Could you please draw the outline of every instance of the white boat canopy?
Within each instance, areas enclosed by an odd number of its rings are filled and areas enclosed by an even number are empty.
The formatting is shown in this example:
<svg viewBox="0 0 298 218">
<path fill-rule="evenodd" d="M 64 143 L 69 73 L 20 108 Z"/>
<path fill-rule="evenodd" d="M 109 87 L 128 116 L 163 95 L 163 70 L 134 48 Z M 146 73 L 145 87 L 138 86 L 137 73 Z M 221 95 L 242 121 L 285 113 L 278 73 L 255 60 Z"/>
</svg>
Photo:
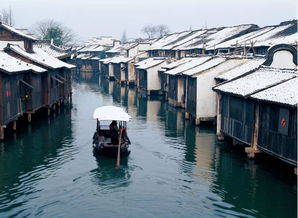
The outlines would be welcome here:
<svg viewBox="0 0 298 218">
<path fill-rule="evenodd" d="M 129 121 L 131 118 L 131 116 L 124 111 L 125 110 L 120 107 L 112 106 L 104 106 L 96 108 L 93 114 L 93 119 L 97 119 L 99 121 L 110 121 L 114 120 L 119 121 Z"/>
</svg>

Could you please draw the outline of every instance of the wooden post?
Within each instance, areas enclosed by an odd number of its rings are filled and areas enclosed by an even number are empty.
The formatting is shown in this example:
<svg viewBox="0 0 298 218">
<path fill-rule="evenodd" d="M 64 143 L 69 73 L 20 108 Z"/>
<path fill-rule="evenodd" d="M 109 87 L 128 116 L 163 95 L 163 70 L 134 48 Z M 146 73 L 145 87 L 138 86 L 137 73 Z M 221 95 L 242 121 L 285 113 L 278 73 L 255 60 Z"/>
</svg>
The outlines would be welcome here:
<svg viewBox="0 0 298 218">
<path fill-rule="evenodd" d="M 0 140 L 4 140 L 4 130 L 5 126 L 0 126 Z"/>
<path fill-rule="evenodd" d="M 30 113 L 29 112 L 27 116 L 28 120 L 28 123 L 31 123 L 32 119 L 32 114 Z"/>
<path fill-rule="evenodd" d="M 16 132 L 17 125 L 16 121 L 17 120 L 13 121 L 13 128 L 12 126 L 14 132 L 15 130 Z"/>
<path fill-rule="evenodd" d="M 259 126 L 259 103 L 256 103 L 255 112 L 255 118 L 254 127 L 251 145 L 250 147 L 245 148 L 245 152 L 247 153 L 249 159 L 250 158 L 254 158 L 256 153 L 260 153 L 260 151 L 257 147 L 258 138 Z"/>
<path fill-rule="evenodd" d="M 221 132 L 221 127 L 222 129 L 221 124 L 222 123 L 221 120 L 222 119 L 221 112 L 221 94 L 217 94 L 217 110 L 216 125 L 217 129 L 216 127 L 216 133 L 218 140 L 222 141 L 224 140 L 224 136 Z"/>
<path fill-rule="evenodd" d="M 48 108 L 47 111 L 47 115 L 50 116 L 51 112 L 50 108 Z"/>
<path fill-rule="evenodd" d="M 295 167 L 294 170 L 295 175 L 297 175 L 297 167 Z"/>
<path fill-rule="evenodd" d="M 190 113 L 186 112 L 185 113 L 185 119 L 189 120 L 190 118 Z"/>
</svg>

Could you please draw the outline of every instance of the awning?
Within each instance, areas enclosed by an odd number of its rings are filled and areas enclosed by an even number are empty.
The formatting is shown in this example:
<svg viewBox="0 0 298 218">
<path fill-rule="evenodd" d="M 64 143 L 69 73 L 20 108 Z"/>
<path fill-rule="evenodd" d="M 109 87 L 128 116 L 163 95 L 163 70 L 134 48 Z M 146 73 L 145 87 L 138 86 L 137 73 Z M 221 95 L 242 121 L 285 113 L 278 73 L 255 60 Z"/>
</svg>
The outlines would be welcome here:
<svg viewBox="0 0 298 218">
<path fill-rule="evenodd" d="M 96 119 L 100 121 L 110 121 L 114 120 L 119 121 L 129 121 L 131 118 L 131 116 L 124 111 L 125 110 L 120 107 L 112 106 L 101 106 L 103 107 L 96 108 L 93 114 L 93 119 Z"/>
</svg>

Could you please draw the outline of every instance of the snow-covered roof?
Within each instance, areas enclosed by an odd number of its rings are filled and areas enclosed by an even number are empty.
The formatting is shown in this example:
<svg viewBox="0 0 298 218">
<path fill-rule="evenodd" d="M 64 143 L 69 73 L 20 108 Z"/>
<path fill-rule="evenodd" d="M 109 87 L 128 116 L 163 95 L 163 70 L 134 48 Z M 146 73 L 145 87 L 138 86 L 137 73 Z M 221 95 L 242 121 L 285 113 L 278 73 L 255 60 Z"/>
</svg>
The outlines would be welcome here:
<svg viewBox="0 0 298 218">
<path fill-rule="evenodd" d="M 238 37 L 219 44 L 215 46 L 216 50 L 218 48 L 225 48 L 241 46 L 251 46 L 251 43 L 254 43 L 253 46 L 272 46 L 274 45 L 283 43 L 284 44 L 296 44 L 297 42 L 298 37 L 297 30 L 297 23 L 296 21 L 294 22 L 286 22 L 279 25 L 272 26 L 268 26 L 261 28 L 257 29 L 257 30 Z"/>
<path fill-rule="evenodd" d="M 109 58 L 100 59 L 100 63 L 101 62 L 104 64 L 109 64 L 113 58 L 113 57 Z"/>
<path fill-rule="evenodd" d="M 250 97 L 254 99 L 266 101 L 271 102 L 293 106 L 296 106 L 298 103 L 298 91 L 297 86 L 298 82 L 298 78 L 297 77 L 295 78 L 287 81 L 278 85 L 272 87 L 265 90 L 252 95 Z"/>
<path fill-rule="evenodd" d="M 93 115 L 93 119 L 96 119 L 100 121 L 111 121 L 115 120 L 116 121 L 129 121 L 131 118 L 131 116 L 125 112 L 125 111 L 123 108 L 114 106 L 103 106 L 95 109 Z"/>
<path fill-rule="evenodd" d="M 226 61 L 226 58 L 219 57 L 215 57 L 207 61 L 196 67 L 190 69 L 186 71 L 185 71 L 181 73 L 188 76 L 192 76 L 196 74 L 197 74 L 214 67 Z"/>
<path fill-rule="evenodd" d="M 158 50 L 163 49 L 163 47 L 175 41 L 181 37 L 183 37 L 189 34 L 191 32 L 189 31 L 183 31 L 185 32 L 174 33 L 166 35 L 154 42 L 149 46 L 148 50 Z"/>
<path fill-rule="evenodd" d="M 53 45 L 49 43 L 41 42 L 37 42 L 39 43 L 34 43 L 33 47 L 36 48 L 40 48 L 46 52 L 48 54 L 54 57 L 59 58 L 60 58 L 70 55 L 70 52 L 67 52 L 67 51 L 63 49 Z"/>
<path fill-rule="evenodd" d="M 148 69 L 152 67 L 156 66 L 166 61 L 165 59 L 159 58 L 149 58 L 147 59 L 146 59 L 142 61 L 141 61 L 136 64 L 135 65 L 137 69 Z"/>
<path fill-rule="evenodd" d="M 19 72 L 32 70 L 33 71 L 39 73 L 44 72 L 47 70 L 40 67 L 36 66 L 32 64 L 27 63 L 4 52 L 5 51 L 0 51 L 0 71 L 3 71 L 9 73 Z"/>
<path fill-rule="evenodd" d="M 15 28 L 5 24 L 1 23 L 0 22 L 0 27 L 2 27 L 9 31 L 14 33 L 18 35 L 27 39 L 34 40 L 34 41 L 37 40 L 36 38 L 31 35 L 24 33 L 24 31 L 16 29 Z"/>
<path fill-rule="evenodd" d="M 241 65 L 234 68 L 216 77 L 216 79 L 223 80 L 230 80 L 243 75 L 244 74 L 249 72 L 258 68 L 265 62 L 265 58 L 253 58 L 251 59 L 247 59 L 247 61 Z"/>
<path fill-rule="evenodd" d="M 211 59 L 213 57 L 207 56 L 203 56 L 205 57 L 200 57 L 194 58 L 190 61 L 183 64 L 171 70 L 165 72 L 165 73 L 170 75 L 174 75 L 182 73 L 187 70 L 191 69 L 202 64 L 207 61 Z"/>
<path fill-rule="evenodd" d="M 42 65 L 43 66 L 48 67 L 53 69 L 65 67 L 70 69 L 75 67 L 74 65 L 68 64 L 48 54 L 40 48 L 34 48 L 34 53 L 29 53 L 24 50 L 17 45 L 15 45 L 9 44 L 7 48 L 13 51 L 19 55 L 24 57 L 34 62 Z"/>
<path fill-rule="evenodd" d="M 96 45 L 90 44 L 92 45 L 87 45 L 83 47 L 83 48 L 78 51 L 80 52 L 96 52 L 103 51 L 107 50 L 107 48 L 101 45 Z"/>
<path fill-rule="evenodd" d="M 262 67 L 247 75 L 231 81 L 221 84 L 214 88 L 215 91 L 218 91 L 233 94 L 240 96 L 246 97 L 247 96 L 252 95 L 267 88 L 269 88 L 290 79 L 294 78 L 298 76 L 297 69 L 284 69 L 268 67 L 262 66 Z"/>
<path fill-rule="evenodd" d="M 212 72 L 217 74 L 215 75 L 218 75 L 224 73 L 233 69 L 247 62 L 249 60 L 246 58 L 230 58 L 222 62 L 219 61 L 221 61 L 220 58 L 217 62 L 213 59 L 215 62 L 213 63 L 214 65 L 214 67 L 209 67 L 208 68 L 208 64 L 211 65 L 210 64 L 212 60 L 209 61 L 204 64 L 200 65 L 196 70 L 194 67 L 194 72 L 198 72 L 191 75 L 194 77 L 195 77 L 202 74 L 203 73 L 210 73 Z M 206 69 L 207 67 L 207 70 L 203 70 Z M 217 64 L 219 62 L 221 63 Z M 185 73 L 187 73 L 186 71 Z"/>
<path fill-rule="evenodd" d="M 4 50 L 6 48 L 8 44 L 12 44 L 20 46 L 22 48 L 24 48 L 24 42 L 22 41 L 0 41 L 0 50 Z"/>
<path fill-rule="evenodd" d="M 134 59 L 132 58 L 121 56 L 116 56 L 112 58 L 108 61 L 111 63 L 119 64 L 120 63 L 126 63 Z"/>
<path fill-rule="evenodd" d="M 162 69 L 166 70 L 170 70 L 175 68 L 179 66 L 188 62 L 192 61 L 194 58 L 192 58 L 186 57 L 188 58 L 183 58 L 179 60 L 177 60 L 173 62 L 162 67 Z"/>
<path fill-rule="evenodd" d="M 225 41 L 237 36 L 240 34 L 244 34 L 244 32 L 252 31 L 253 28 L 255 28 L 255 25 L 249 24 L 245 25 L 242 25 L 230 27 L 223 27 L 219 28 L 209 29 L 203 34 L 202 34 L 190 41 L 174 48 L 176 50 L 183 50 L 198 49 L 202 48 L 213 47 L 218 44 Z"/>
<path fill-rule="evenodd" d="M 181 45 L 183 45 L 185 43 L 190 43 L 194 42 L 195 38 L 206 32 L 206 30 L 196 30 L 191 32 L 185 36 L 177 38 L 176 40 L 164 46 L 162 49 L 167 50 L 169 50 Z"/>
</svg>

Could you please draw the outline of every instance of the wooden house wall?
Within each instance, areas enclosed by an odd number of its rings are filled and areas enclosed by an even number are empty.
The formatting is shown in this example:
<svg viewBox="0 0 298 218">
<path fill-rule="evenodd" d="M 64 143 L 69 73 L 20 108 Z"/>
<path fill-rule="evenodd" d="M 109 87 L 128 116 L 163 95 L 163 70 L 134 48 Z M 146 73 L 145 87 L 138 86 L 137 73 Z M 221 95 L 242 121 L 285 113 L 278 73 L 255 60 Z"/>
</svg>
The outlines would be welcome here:
<svg viewBox="0 0 298 218">
<path fill-rule="evenodd" d="M 177 91 L 178 91 L 177 89 L 178 85 L 176 76 L 172 75 L 169 75 L 169 82 L 168 86 L 169 86 L 168 98 L 173 100 L 177 101 Z"/>
<path fill-rule="evenodd" d="M 140 89 L 147 90 L 147 71 L 142 69 L 138 69 L 138 85 Z"/>
<path fill-rule="evenodd" d="M 32 111 L 34 111 L 42 107 L 43 105 L 42 80 L 42 76 L 39 74 L 34 74 L 32 73 L 29 80 L 24 80 L 33 86 L 33 88 L 31 91 L 31 97 L 30 95 L 28 101 L 27 106 L 27 110 Z"/>
<path fill-rule="evenodd" d="M 285 161 L 292 164 L 297 165 L 297 108 L 292 108 L 282 107 L 279 105 L 270 104 L 266 103 L 260 103 L 260 119 L 259 126 L 258 143 L 258 147 L 259 147 L 266 152 L 272 153 L 276 156 Z"/>
<path fill-rule="evenodd" d="M 117 81 L 121 81 L 121 70 L 120 63 L 118 64 L 114 63 L 112 64 L 113 66 L 114 76 Z"/>
<path fill-rule="evenodd" d="M 108 64 L 101 63 L 101 72 L 104 76 L 108 77 L 109 75 L 108 69 L 109 70 Z"/>
<path fill-rule="evenodd" d="M 187 77 L 186 85 L 187 83 L 186 89 L 187 93 L 186 104 L 186 111 L 194 117 L 196 116 L 196 105 L 197 93 L 196 95 L 197 85 L 196 78 Z"/>
<path fill-rule="evenodd" d="M 25 108 L 25 103 L 21 102 L 21 98 L 20 94 L 22 93 L 22 90 L 20 90 L 20 83 L 17 81 L 24 78 L 22 74 L 10 75 L 1 74 L 0 92 L 2 92 L 0 102 L 1 100 L 1 107 L 2 109 L 0 119 L 1 125 L 5 125 L 17 118 L 22 112 Z"/>
<path fill-rule="evenodd" d="M 254 124 L 255 108 L 255 104 L 252 100 L 246 99 L 241 98 L 225 94 L 222 95 L 220 103 L 221 123 L 221 131 L 226 134 L 244 143 L 249 144 L 252 142 L 252 137 Z"/>
<path fill-rule="evenodd" d="M 161 90 L 164 94 L 167 93 L 168 93 L 168 81 L 169 75 L 161 71 L 159 71 L 159 76 L 161 84 Z"/>
</svg>

